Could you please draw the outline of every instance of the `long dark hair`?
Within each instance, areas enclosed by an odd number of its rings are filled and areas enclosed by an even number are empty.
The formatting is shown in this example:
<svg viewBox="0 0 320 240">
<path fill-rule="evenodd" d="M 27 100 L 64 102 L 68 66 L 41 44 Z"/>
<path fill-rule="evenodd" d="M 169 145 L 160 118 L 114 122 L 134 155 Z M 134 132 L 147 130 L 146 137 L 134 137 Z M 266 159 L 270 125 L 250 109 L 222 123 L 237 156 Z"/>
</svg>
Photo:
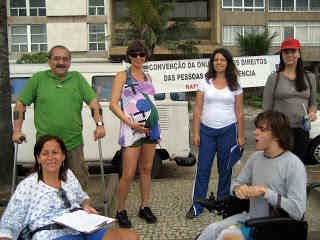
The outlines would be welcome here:
<svg viewBox="0 0 320 240">
<path fill-rule="evenodd" d="M 301 91 L 303 91 L 307 89 L 307 85 L 305 80 L 305 76 L 307 73 L 305 72 L 301 56 L 300 48 L 299 50 L 300 56 L 297 61 L 296 70 L 295 89 L 300 92 Z M 285 68 L 285 64 L 282 55 L 283 53 L 281 49 L 280 56 L 280 62 L 278 72 L 282 72 Z"/>
<path fill-rule="evenodd" d="M 38 180 L 43 180 L 43 176 L 42 169 L 41 165 L 38 162 L 38 158 L 43 147 L 45 143 L 52 140 L 56 141 L 59 145 L 62 152 L 65 156 L 65 159 L 62 164 L 59 170 L 59 180 L 66 181 L 67 177 L 66 172 L 68 168 L 67 153 L 67 149 L 64 143 L 59 137 L 50 135 L 45 135 L 41 137 L 37 140 L 37 141 L 34 148 L 34 156 L 35 160 L 34 169 L 38 174 Z"/>
<path fill-rule="evenodd" d="M 227 82 L 228 86 L 231 91 L 237 90 L 240 86 L 238 82 L 238 71 L 233 61 L 233 58 L 230 52 L 226 49 L 222 48 L 217 48 L 219 49 L 214 50 L 210 58 L 208 69 L 208 71 L 205 75 L 206 78 L 209 83 L 209 79 L 217 77 L 216 76 L 216 72 L 213 67 L 214 58 L 216 54 L 220 53 L 221 54 L 226 58 L 227 62 L 227 66 L 225 75 L 226 75 Z"/>
<path fill-rule="evenodd" d="M 272 136 L 276 138 L 279 145 L 282 149 L 287 150 L 292 150 L 293 148 L 293 142 L 292 129 L 290 128 L 290 124 L 288 118 L 282 113 L 278 111 L 268 110 L 257 115 L 257 116 L 254 121 L 255 126 L 256 128 L 262 125 L 262 124 L 266 124 L 266 127 L 271 130 L 272 134 Z"/>
</svg>

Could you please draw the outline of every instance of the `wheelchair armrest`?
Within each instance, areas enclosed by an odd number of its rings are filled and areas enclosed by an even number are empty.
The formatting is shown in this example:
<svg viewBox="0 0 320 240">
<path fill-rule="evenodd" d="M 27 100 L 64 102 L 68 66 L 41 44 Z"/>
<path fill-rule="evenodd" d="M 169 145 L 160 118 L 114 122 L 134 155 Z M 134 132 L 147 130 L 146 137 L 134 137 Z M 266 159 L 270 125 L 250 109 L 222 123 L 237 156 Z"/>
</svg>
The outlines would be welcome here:
<svg viewBox="0 0 320 240">
<path fill-rule="evenodd" d="M 291 218 L 287 217 L 263 217 L 261 218 L 256 218 L 245 221 L 244 225 L 250 228 L 250 231 L 252 239 L 267 240 L 274 239 L 272 240 L 285 239 L 293 239 L 306 240 L 308 233 L 308 223 L 303 220 L 295 220 Z"/>
<path fill-rule="evenodd" d="M 310 191 L 316 188 L 320 187 L 320 182 L 315 182 L 313 183 L 309 183 L 307 186 L 307 196 L 309 196 Z"/>
<path fill-rule="evenodd" d="M 227 196 L 220 200 L 216 200 L 216 199 L 212 197 L 208 199 L 197 200 L 196 202 L 206 208 L 211 212 L 216 211 L 218 215 L 222 215 L 224 219 L 225 218 L 228 217 L 232 215 L 246 211 L 248 211 L 249 207 L 249 200 L 242 200 L 234 196 Z"/>
<path fill-rule="evenodd" d="M 260 218 L 255 218 L 245 221 L 245 225 L 249 227 L 254 227 L 265 226 L 269 224 L 291 224 L 293 225 L 298 223 L 302 221 L 298 220 L 297 220 L 287 217 L 262 217 Z"/>
</svg>

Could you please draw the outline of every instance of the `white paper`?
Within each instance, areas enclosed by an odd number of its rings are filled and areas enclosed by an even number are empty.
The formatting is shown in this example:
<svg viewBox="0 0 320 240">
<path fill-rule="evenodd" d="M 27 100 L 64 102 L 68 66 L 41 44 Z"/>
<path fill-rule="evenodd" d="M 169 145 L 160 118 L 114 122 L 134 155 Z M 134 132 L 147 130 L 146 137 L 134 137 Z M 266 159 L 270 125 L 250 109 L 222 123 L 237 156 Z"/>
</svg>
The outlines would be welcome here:
<svg viewBox="0 0 320 240">
<path fill-rule="evenodd" d="M 77 211 L 65 213 L 61 216 L 54 218 L 53 221 L 57 222 L 57 223 L 68 227 L 83 233 L 90 233 L 96 231 L 100 229 L 106 225 L 114 221 L 115 221 L 115 219 L 95 214 L 90 214 L 83 210 L 77 210 Z"/>
</svg>

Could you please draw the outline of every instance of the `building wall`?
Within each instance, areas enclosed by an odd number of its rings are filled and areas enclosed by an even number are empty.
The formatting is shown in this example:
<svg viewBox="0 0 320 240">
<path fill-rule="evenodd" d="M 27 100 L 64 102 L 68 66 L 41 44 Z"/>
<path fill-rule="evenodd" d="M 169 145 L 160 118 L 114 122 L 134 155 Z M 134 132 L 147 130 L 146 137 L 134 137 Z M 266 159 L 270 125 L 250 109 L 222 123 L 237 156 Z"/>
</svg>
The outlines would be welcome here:
<svg viewBox="0 0 320 240">
<path fill-rule="evenodd" d="M 67 47 L 71 51 L 84 51 L 82 52 L 88 51 L 88 41 L 87 36 L 88 28 L 86 22 L 48 22 L 47 27 L 48 49 L 56 45 L 63 45 Z"/>
<path fill-rule="evenodd" d="M 221 5 L 221 9 L 220 13 L 221 23 L 220 27 L 221 35 L 221 39 L 222 45 L 224 44 L 223 35 L 224 27 L 229 26 L 240 26 L 245 28 L 251 26 L 267 26 L 271 24 L 286 23 L 289 25 L 300 24 L 315 24 L 320 26 L 320 12 L 314 12 L 310 11 L 298 12 L 293 11 L 283 12 L 272 12 L 268 10 L 269 1 L 265 0 L 265 11 L 258 12 L 238 11 L 233 11 L 227 10 L 222 8 L 222 2 Z M 309 61 L 319 61 L 320 57 L 320 42 L 314 44 L 310 43 L 305 43 L 301 42 L 302 46 L 302 56 L 304 60 Z M 226 47 L 230 49 L 233 54 L 238 55 L 239 51 L 237 44 L 227 44 Z M 279 51 L 280 40 L 279 38 L 279 42 L 274 44 L 274 46 L 270 49 L 270 53 L 275 53 Z M 281 40 L 283 39 L 283 36 L 280 36 Z"/>
<path fill-rule="evenodd" d="M 119 23 L 114 19 L 115 7 L 115 0 L 104 0 L 104 15 L 96 16 L 89 15 L 89 11 L 88 0 L 46 0 L 46 16 L 8 16 L 9 36 L 11 31 L 10 27 L 14 25 L 23 25 L 42 24 L 46 25 L 47 47 L 48 49 L 54 45 L 61 44 L 68 46 L 76 57 L 95 58 L 106 58 L 109 53 L 109 45 L 112 33 L 119 30 L 124 31 L 125 25 Z M 272 12 L 268 11 L 268 0 L 265 0 L 265 11 L 231 11 L 221 7 L 223 0 L 208 0 L 209 6 L 208 11 L 209 19 L 200 21 L 196 20 L 195 25 L 201 30 L 210 34 L 208 38 L 200 40 L 199 48 L 201 53 L 210 54 L 215 48 L 223 46 L 228 48 L 236 55 L 240 52 L 235 43 L 224 43 L 224 26 L 241 26 L 245 28 L 251 26 L 268 26 L 268 24 L 283 22 L 294 23 L 320 23 L 320 12 Z M 101 51 L 93 51 L 89 49 L 89 24 L 105 24 L 105 48 Z M 319 61 L 320 57 L 320 45 L 303 44 L 302 52 L 304 59 L 310 61 Z M 117 45 L 113 45 L 110 49 L 111 55 L 121 55 L 125 54 L 125 46 Z M 174 54 L 174 51 L 170 51 L 162 47 L 158 47 L 154 50 L 156 54 Z M 271 49 L 270 53 L 276 52 L 279 47 L 279 42 Z M 11 52 L 11 58 L 16 58 L 20 53 Z M 7 0 L 8 6 L 8 15 L 10 15 L 10 0 Z M 9 45 L 11 41 L 9 37 Z"/>
<path fill-rule="evenodd" d="M 20 26 L 40 24 L 46 26 L 47 49 L 49 49 L 55 45 L 65 45 L 72 51 L 73 57 L 77 57 L 93 59 L 97 58 L 98 59 L 106 60 L 108 56 L 108 48 L 110 31 L 109 20 L 110 15 L 109 8 L 109 0 L 104 0 L 104 15 L 89 15 L 89 11 L 88 0 L 46 0 L 46 16 L 10 16 L 10 0 L 7 0 L 8 12 L 8 17 L 9 47 L 13 41 L 11 29 L 12 26 Z M 104 37 L 105 47 L 103 50 L 95 51 L 89 49 L 90 40 L 89 35 L 89 24 L 104 24 Z M 10 58 L 13 61 L 19 57 L 23 52 L 16 52 L 9 48 Z M 28 29 L 28 42 L 31 39 L 29 35 L 30 31 L 30 26 Z M 31 52 L 30 47 L 27 52 Z"/>
<path fill-rule="evenodd" d="M 85 0 L 74 0 L 70 1 L 62 0 L 53 0 L 55 1 L 50 0 L 46 0 L 47 14 L 47 16 L 86 16 L 87 14 L 87 1 Z"/>
</svg>

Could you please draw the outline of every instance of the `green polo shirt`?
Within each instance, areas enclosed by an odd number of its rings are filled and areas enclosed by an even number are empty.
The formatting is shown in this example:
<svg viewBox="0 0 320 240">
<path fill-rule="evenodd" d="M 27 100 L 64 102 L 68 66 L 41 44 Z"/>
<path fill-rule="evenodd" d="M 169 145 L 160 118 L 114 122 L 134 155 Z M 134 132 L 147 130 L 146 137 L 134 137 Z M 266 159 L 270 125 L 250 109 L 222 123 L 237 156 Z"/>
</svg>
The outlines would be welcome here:
<svg viewBox="0 0 320 240">
<path fill-rule="evenodd" d="M 61 80 L 52 74 L 51 69 L 34 74 L 28 81 L 18 99 L 21 102 L 26 105 L 34 104 L 34 121 L 37 132 L 37 139 L 41 136 L 48 134 L 59 136 L 65 143 L 68 150 L 77 147 L 83 143 L 82 134 L 82 118 L 81 114 L 83 102 L 89 105 L 92 100 L 96 98 L 96 94 L 95 93 L 86 80 L 79 72 L 73 71 L 67 73 L 65 80 Z"/>
</svg>

